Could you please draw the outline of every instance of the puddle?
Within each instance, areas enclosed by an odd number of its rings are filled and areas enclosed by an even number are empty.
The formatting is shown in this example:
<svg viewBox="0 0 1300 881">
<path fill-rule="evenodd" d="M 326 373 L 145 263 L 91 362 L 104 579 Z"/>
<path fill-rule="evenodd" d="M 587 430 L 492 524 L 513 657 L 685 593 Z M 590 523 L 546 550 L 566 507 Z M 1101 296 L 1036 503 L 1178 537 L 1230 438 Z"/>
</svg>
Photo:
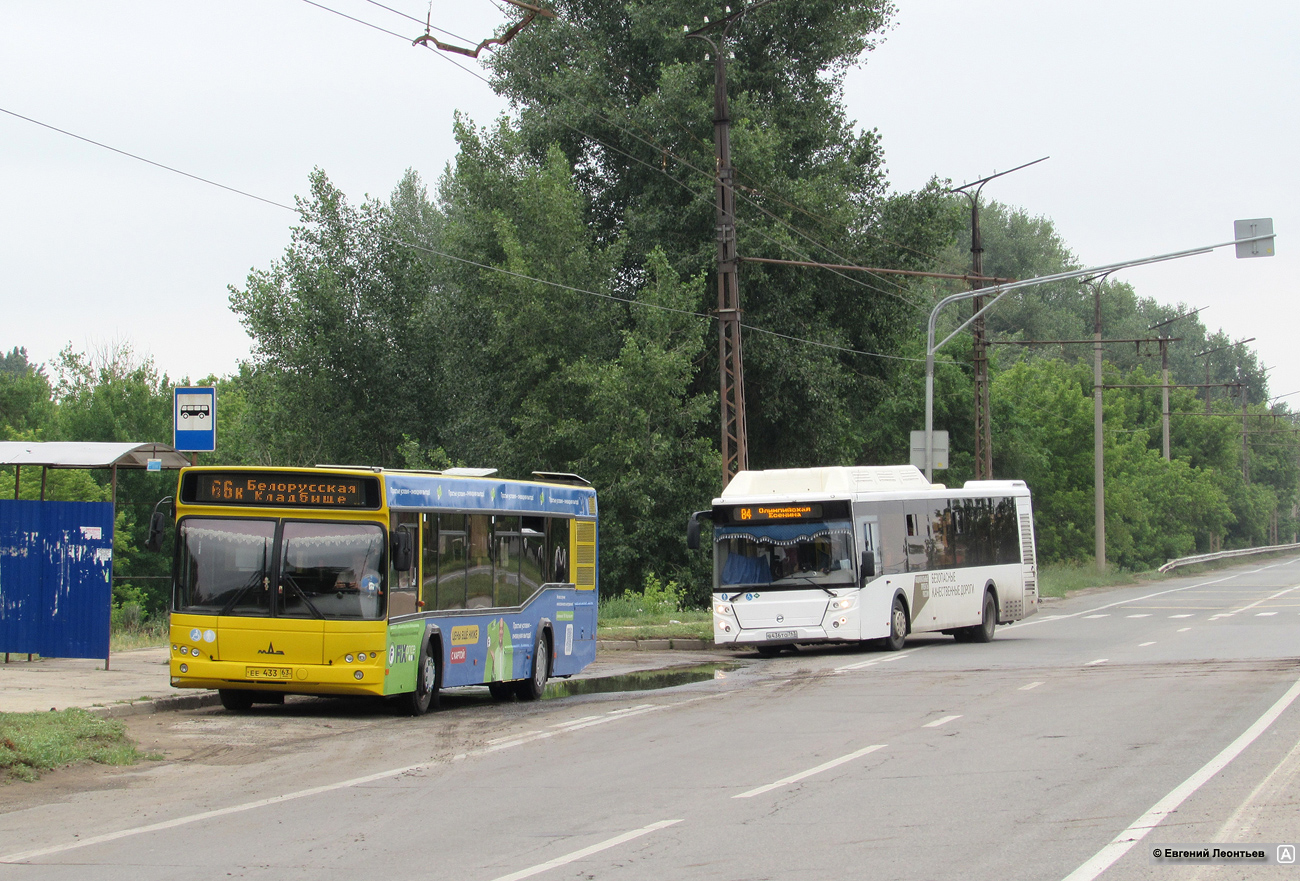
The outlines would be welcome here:
<svg viewBox="0 0 1300 881">
<path fill-rule="evenodd" d="M 737 669 L 739 665 L 715 663 L 690 667 L 661 670 L 648 670 L 613 676 L 566 680 L 553 680 L 548 683 L 543 700 L 586 694 L 657 690 L 698 682 L 725 678 L 728 672 Z"/>
</svg>

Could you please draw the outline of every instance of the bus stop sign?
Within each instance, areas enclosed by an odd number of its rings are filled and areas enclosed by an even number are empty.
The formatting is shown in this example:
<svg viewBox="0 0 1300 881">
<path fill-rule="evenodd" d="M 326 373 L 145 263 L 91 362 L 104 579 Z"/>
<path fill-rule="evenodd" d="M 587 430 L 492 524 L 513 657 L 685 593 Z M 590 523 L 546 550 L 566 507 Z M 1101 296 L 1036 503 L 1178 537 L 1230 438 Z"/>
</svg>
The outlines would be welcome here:
<svg viewBox="0 0 1300 881">
<path fill-rule="evenodd" d="M 191 452 L 211 452 L 215 450 L 216 432 L 216 402 L 215 387 L 176 387 L 174 391 L 173 421 L 174 427 L 173 447 L 178 451 Z"/>
</svg>

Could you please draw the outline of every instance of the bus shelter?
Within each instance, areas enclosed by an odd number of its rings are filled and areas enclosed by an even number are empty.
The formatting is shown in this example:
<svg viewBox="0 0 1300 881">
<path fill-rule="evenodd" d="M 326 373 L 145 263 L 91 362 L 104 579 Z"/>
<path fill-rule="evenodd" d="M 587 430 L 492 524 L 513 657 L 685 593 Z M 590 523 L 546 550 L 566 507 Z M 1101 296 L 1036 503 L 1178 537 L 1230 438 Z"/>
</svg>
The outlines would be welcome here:
<svg viewBox="0 0 1300 881">
<path fill-rule="evenodd" d="M 119 469 L 175 470 L 189 464 L 188 457 L 166 444 L 97 442 L 0 442 L 0 466 L 13 466 L 15 478 L 14 498 L 0 500 L 0 648 L 7 664 L 11 653 L 39 654 L 46 657 L 104 658 L 106 671 L 109 663 L 109 624 L 111 616 L 113 530 Z M 112 493 L 110 502 L 58 502 L 45 500 L 46 480 L 51 469 L 110 469 Z M 20 500 L 23 477 L 32 481 L 40 468 L 40 500 Z"/>
</svg>

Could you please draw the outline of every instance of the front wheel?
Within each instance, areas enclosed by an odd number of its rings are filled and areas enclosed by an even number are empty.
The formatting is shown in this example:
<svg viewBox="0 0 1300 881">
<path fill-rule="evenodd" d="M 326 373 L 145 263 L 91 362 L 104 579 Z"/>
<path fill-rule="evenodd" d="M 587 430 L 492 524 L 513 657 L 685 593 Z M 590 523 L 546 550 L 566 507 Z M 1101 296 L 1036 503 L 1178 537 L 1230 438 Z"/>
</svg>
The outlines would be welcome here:
<svg viewBox="0 0 1300 881">
<path fill-rule="evenodd" d="M 240 712 L 249 710 L 253 706 L 255 693 L 251 690 L 219 689 L 218 692 L 221 704 L 226 710 Z"/>
<path fill-rule="evenodd" d="M 884 648 L 889 651 L 897 651 L 903 648 L 907 633 L 907 613 L 901 597 L 895 597 L 890 615 L 890 632 L 884 641 Z"/>
<path fill-rule="evenodd" d="M 529 701 L 540 699 L 544 693 L 549 676 L 550 668 L 550 639 L 548 634 L 544 631 L 538 634 L 534 647 L 532 662 L 532 668 L 530 678 L 515 682 L 516 695 L 520 700 Z"/>
<path fill-rule="evenodd" d="M 406 695 L 405 706 L 408 713 L 413 716 L 422 716 L 432 708 L 436 709 L 438 705 L 438 695 L 440 687 L 440 660 L 431 650 L 432 646 L 426 642 L 421 648 L 418 664 L 415 690 Z"/>
</svg>

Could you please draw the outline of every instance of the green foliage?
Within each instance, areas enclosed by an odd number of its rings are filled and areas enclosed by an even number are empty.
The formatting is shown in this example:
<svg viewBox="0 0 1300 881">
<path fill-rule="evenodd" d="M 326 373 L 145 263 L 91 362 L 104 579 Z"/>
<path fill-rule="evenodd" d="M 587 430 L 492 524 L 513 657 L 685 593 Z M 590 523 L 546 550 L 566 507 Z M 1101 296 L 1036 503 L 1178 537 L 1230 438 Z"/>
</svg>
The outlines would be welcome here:
<svg viewBox="0 0 1300 881">
<path fill-rule="evenodd" d="M 81 709 L 36 713 L 0 713 L 0 778 L 7 782 L 15 780 L 34 781 L 44 771 L 88 761 L 104 764 L 127 765 L 136 763 L 142 756 L 126 735 L 124 724 L 117 720 L 103 718 Z"/>
<path fill-rule="evenodd" d="M 653 573 L 646 573 L 642 594 L 642 601 L 647 612 L 671 613 L 682 610 L 685 591 L 674 581 L 663 582 Z"/>
</svg>

